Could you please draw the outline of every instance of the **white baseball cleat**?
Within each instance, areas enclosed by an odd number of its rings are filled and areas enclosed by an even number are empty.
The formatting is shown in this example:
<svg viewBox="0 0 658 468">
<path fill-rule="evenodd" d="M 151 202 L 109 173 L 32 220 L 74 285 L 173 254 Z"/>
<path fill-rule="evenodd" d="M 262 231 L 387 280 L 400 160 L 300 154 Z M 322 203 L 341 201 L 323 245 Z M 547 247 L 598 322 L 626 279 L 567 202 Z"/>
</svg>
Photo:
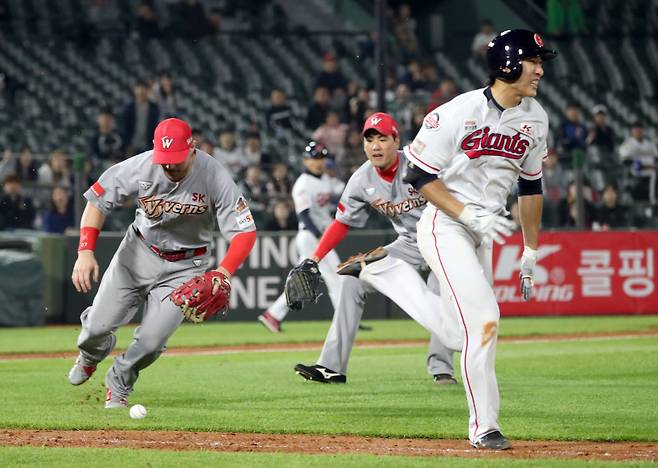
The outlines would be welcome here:
<svg viewBox="0 0 658 468">
<path fill-rule="evenodd" d="M 73 385 L 80 385 L 86 382 L 93 374 L 96 370 L 96 365 L 89 366 L 84 364 L 82 355 L 79 355 L 74 365 L 70 370 L 68 374 L 69 382 Z"/>
</svg>

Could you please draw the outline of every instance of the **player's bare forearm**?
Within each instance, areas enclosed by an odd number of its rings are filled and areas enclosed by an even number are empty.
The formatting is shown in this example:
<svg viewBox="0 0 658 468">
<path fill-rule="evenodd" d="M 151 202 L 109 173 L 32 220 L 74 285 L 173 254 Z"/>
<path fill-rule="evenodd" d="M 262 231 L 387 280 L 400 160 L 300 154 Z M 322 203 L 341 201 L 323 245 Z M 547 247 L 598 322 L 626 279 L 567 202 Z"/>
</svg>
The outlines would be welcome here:
<svg viewBox="0 0 658 468">
<path fill-rule="evenodd" d="M 441 180 L 437 179 L 424 185 L 419 189 L 424 198 L 435 206 L 440 210 L 457 219 L 462 212 L 465 205 L 455 198 L 448 190 L 444 183 Z"/>
<path fill-rule="evenodd" d="M 519 214 L 524 240 L 524 245 L 536 250 L 538 246 L 539 234 L 543 205 L 543 197 L 540 193 L 539 194 L 522 196 L 518 197 L 519 205 Z"/>
<path fill-rule="evenodd" d="M 80 228 L 87 227 L 95 228 L 99 230 L 103 227 L 106 216 L 97 208 L 91 203 L 87 202 L 86 206 L 83 212 L 80 223 Z"/>
</svg>

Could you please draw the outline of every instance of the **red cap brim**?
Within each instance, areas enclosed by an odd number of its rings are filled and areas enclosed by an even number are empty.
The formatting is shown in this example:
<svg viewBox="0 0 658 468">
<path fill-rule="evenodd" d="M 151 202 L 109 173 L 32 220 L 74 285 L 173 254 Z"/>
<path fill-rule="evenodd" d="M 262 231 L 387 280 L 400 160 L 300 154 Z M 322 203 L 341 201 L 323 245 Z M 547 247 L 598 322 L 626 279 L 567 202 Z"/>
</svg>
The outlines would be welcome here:
<svg viewBox="0 0 658 468">
<path fill-rule="evenodd" d="M 183 150 L 179 151 L 159 151 L 155 150 L 153 151 L 152 162 L 154 164 L 180 164 L 185 161 L 186 158 L 190 151 L 189 147 L 188 149 Z"/>
</svg>

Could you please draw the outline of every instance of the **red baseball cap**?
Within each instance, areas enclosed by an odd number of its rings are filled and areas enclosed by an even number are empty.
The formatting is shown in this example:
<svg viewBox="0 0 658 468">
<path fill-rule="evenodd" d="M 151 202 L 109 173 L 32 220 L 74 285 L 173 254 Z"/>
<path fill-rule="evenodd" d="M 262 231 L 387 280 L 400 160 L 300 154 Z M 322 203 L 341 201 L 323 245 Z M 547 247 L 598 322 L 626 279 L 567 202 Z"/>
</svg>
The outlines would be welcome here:
<svg viewBox="0 0 658 468">
<path fill-rule="evenodd" d="M 180 164 L 185 160 L 190 150 L 193 146 L 192 132 L 190 126 L 185 122 L 176 118 L 170 118 L 160 122 L 155 130 L 153 142 L 154 146 L 152 164 Z"/>
<path fill-rule="evenodd" d="M 368 117 L 365 122 L 362 132 L 362 137 L 368 130 L 373 129 L 383 135 L 397 137 L 398 135 L 398 124 L 392 116 L 386 113 L 381 112 L 377 112 Z"/>
</svg>

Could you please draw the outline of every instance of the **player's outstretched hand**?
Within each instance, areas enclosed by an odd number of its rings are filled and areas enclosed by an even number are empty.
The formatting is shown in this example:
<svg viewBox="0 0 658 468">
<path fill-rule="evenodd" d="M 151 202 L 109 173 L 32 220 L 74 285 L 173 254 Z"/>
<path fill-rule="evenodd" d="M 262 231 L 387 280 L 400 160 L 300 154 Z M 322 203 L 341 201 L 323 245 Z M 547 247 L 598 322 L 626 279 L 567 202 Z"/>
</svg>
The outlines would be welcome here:
<svg viewBox="0 0 658 468">
<path fill-rule="evenodd" d="M 475 207 L 471 205 L 465 205 L 463 210 L 458 219 L 464 223 L 468 227 L 479 234 L 485 239 L 493 239 L 496 243 L 501 244 L 505 243 L 503 236 L 507 236 L 511 235 L 516 226 L 515 222 L 504 217 L 490 212 L 484 209 Z"/>
<path fill-rule="evenodd" d="M 533 297 L 534 289 L 534 271 L 538 256 L 538 251 L 526 246 L 524 249 L 521 260 L 520 287 L 522 296 L 525 301 L 529 301 Z"/>
<path fill-rule="evenodd" d="M 99 265 L 92 250 L 83 250 L 78 252 L 78 257 L 74 265 L 72 276 L 72 282 L 77 292 L 85 293 L 91 291 L 92 287 L 92 280 L 97 283 L 99 280 Z"/>
</svg>

